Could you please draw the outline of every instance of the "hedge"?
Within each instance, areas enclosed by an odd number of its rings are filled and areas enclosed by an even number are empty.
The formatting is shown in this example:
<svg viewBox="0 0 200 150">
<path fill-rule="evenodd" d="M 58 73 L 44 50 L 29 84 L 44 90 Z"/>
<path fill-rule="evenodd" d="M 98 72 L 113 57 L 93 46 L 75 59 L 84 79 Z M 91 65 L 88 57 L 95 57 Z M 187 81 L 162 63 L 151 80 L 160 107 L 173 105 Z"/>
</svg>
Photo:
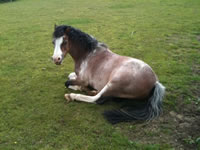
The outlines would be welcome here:
<svg viewBox="0 0 200 150">
<path fill-rule="evenodd" d="M 0 3 L 5 2 L 12 2 L 16 0 L 0 0 Z"/>
</svg>

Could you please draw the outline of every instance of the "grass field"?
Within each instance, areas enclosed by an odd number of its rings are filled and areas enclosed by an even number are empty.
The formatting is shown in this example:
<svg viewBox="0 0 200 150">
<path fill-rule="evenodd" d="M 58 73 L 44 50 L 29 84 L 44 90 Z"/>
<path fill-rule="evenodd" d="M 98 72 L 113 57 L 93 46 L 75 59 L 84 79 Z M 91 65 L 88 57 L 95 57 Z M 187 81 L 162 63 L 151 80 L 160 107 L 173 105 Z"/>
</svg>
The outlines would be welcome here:
<svg viewBox="0 0 200 150">
<path fill-rule="evenodd" d="M 200 0 L 126 0 L 78 0 L 74 1 L 64 0 L 18 0 L 11 3 L 0 3 L 0 150 L 27 150 L 31 149 L 42 150 L 94 150 L 99 149 L 112 150 L 128 150 L 191 149 L 200 149 Z M 74 70 L 73 62 L 69 55 L 66 57 L 64 63 L 60 66 L 56 66 L 50 59 L 53 53 L 52 36 L 55 23 L 71 25 L 94 36 L 99 40 L 107 44 L 111 50 L 119 54 L 133 57 L 141 59 L 148 63 L 154 70 L 157 74 L 160 80 L 167 88 L 167 92 L 164 101 L 164 111 L 162 116 L 158 119 L 151 122 L 141 123 L 121 123 L 117 125 L 111 125 L 105 121 L 102 115 L 102 111 L 112 108 L 118 104 L 109 102 L 104 105 L 96 105 L 77 102 L 67 103 L 64 98 L 64 94 L 72 91 L 65 89 L 64 83 L 67 79 L 67 75 Z"/>
</svg>

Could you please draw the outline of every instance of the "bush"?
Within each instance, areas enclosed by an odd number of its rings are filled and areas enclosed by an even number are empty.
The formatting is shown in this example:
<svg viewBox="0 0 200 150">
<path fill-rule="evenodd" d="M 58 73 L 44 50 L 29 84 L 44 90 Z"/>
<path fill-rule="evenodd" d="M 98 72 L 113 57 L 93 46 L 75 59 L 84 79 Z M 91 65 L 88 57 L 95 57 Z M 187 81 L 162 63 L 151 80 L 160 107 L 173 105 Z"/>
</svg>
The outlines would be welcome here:
<svg viewBox="0 0 200 150">
<path fill-rule="evenodd" d="M 16 0 L 0 0 L 0 3 L 7 2 L 12 2 Z"/>
</svg>

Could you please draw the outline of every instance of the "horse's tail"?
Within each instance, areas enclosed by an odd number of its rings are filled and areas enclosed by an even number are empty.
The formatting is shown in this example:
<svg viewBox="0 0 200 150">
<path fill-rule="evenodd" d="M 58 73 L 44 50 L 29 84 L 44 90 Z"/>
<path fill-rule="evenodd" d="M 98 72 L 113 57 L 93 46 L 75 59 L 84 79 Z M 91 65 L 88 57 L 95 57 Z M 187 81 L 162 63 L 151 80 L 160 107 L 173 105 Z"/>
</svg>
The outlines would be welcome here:
<svg viewBox="0 0 200 150">
<path fill-rule="evenodd" d="M 105 111 L 103 115 L 110 123 L 115 124 L 120 122 L 124 122 L 136 120 L 152 120 L 152 119 L 157 117 L 161 114 L 162 110 L 162 100 L 164 96 L 165 91 L 165 87 L 160 83 L 157 81 L 155 84 L 154 90 L 151 97 L 150 97 L 145 105 L 138 107 L 125 107 L 118 110 Z"/>
</svg>

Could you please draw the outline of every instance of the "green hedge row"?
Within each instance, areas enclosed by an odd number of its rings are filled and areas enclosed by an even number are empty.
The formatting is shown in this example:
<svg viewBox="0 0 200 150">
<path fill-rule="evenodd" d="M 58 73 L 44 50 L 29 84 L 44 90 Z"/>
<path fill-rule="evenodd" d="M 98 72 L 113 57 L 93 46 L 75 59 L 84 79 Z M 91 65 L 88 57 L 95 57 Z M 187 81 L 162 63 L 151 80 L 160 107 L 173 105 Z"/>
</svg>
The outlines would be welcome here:
<svg viewBox="0 0 200 150">
<path fill-rule="evenodd" d="M 12 2 L 16 0 L 0 0 L 0 4 L 2 2 Z"/>
</svg>

